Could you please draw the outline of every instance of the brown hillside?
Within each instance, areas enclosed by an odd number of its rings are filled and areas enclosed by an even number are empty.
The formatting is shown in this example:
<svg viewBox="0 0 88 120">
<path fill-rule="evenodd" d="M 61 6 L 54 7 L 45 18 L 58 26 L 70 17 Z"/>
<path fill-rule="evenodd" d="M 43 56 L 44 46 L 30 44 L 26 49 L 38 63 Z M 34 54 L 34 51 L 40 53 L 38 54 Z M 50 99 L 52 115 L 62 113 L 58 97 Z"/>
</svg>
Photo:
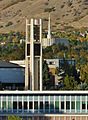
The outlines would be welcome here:
<svg viewBox="0 0 88 120">
<path fill-rule="evenodd" d="M 88 27 L 88 21 L 87 23 L 88 17 L 88 0 L 0 0 L 0 32 L 8 32 L 12 30 L 19 31 L 25 31 L 25 19 L 28 18 L 44 18 L 42 19 L 47 20 L 48 16 L 48 11 L 50 11 L 51 12 L 52 28 L 56 30 L 63 27 L 63 26 L 67 26 L 82 27 Z"/>
</svg>

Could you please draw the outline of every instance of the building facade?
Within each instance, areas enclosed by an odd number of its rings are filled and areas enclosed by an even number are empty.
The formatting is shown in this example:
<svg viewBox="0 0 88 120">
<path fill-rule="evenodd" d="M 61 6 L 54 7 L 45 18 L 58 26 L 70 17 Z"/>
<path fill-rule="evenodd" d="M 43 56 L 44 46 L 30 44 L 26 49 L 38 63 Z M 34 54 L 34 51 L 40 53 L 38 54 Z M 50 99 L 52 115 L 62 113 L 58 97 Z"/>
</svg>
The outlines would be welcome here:
<svg viewBox="0 0 88 120">
<path fill-rule="evenodd" d="M 28 91 L 0 91 L 0 116 L 16 115 L 21 117 L 25 117 L 25 119 L 29 119 L 30 117 L 34 117 L 34 116 L 41 120 L 41 118 L 43 119 L 43 117 L 46 117 L 46 119 L 43 120 L 47 120 L 47 118 L 50 120 L 73 120 L 74 117 L 74 120 L 84 120 L 85 117 L 85 120 L 88 120 L 88 92 L 86 91 L 41 91 L 43 92 L 35 91 L 36 92 Z M 50 117 L 51 116 L 53 117 Z"/>
</svg>

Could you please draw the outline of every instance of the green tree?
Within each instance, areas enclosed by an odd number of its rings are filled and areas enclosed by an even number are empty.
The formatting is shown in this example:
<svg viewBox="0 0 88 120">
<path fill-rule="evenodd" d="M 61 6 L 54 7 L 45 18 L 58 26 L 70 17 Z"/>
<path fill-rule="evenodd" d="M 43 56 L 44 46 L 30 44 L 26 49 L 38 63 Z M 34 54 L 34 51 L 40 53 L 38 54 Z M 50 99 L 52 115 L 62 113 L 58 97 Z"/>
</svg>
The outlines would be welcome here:
<svg viewBox="0 0 88 120">
<path fill-rule="evenodd" d="M 74 77 L 66 75 L 66 77 L 64 79 L 64 89 L 67 90 L 73 90 L 77 89 L 77 81 L 75 81 Z"/>
<path fill-rule="evenodd" d="M 44 62 L 43 60 L 43 75 L 42 73 L 43 77 L 43 89 L 47 89 L 47 88 L 49 81 L 49 70 L 48 65 L 45 60 Z"/>
</svg>

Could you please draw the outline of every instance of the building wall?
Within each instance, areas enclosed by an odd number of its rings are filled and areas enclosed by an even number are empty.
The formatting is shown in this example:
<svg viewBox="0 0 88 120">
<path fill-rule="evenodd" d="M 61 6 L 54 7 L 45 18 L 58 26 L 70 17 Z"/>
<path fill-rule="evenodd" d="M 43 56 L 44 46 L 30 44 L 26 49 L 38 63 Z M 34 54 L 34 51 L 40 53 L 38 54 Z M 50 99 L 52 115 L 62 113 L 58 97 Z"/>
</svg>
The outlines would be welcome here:
<svg viewBox="0 0 88 120">
<path fill-rule="evenodd" d="M 25 116 L 27 117 L 21 117 L 21 116 L 19 117 L 23 119 L 21 120 L 88 120 L 88 116 L 77 116 L 73 115 L 71 116 L 54 116 L 48 117 L 50 116 L 45 116 L 37 117 L 39 116 L 33 117 L 29 117 Z M 8 117 L 6 116 L 2 117 L 0 117 L 0 120 L 8 120 Z"/>
<path fill-rule="evenodd" d="M 21 93 L 19 93 L 20 91 L 19 92 L 8 94 L 9 93 L 3 94 L 0 93 L 0 115 L 2 115 L 9 114 L 9 113 L 14 115 L 15 114 L 19 114 L 23 113 L 23 115 L 27 115 L 30 116 L 34 115 L 38 115 L 38 116 L 42 114 L 46 115 L 47 114 L 78 114 L 88 114 L 88 94 L 87 94 L 80 93 L 82 94 L 73 93 L 75 92 L 68 94 L 65 90 L 64 94 L 58 92 L 52 91 L 52 93 L 47 91 L 47 92 L 44 93 L 44 91 L 40 94 L 39 92 L 31 93 L 30 91 L 27 93 L 23 94 L 23 92 Z"/>
</svg>

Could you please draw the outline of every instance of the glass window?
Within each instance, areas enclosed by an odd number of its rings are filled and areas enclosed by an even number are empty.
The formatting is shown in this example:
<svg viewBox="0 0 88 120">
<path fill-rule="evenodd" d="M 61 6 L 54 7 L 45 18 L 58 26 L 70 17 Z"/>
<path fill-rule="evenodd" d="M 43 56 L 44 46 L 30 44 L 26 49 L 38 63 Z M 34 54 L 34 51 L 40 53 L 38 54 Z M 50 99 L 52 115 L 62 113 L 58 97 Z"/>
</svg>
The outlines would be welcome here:
<svg viewBox="0 0 88 120">
<path fill-rule="evenodd" d="M 88 100 L 87 102 L 87 111 L 88 109 Z"/>
<path fill-rule="evenodd" d="M 34 104 L 34 109 L 38 109 L 38 102 L 35 101 Z"/>
<path fill-rule="evenodd" d="M 27 109 L 27 102 L 24 102 L 24 109 Z"/>
<path fill-rule="evenodd" d="M 43 109 L 43 102 L 40 102 L 40 109 Z"/>
<path fill-rule="evenodd" d="M 6 110 L 6 101 L 2 101 L 2 109 L 5 110 Z"/>
<path fill-rule="evenodd" d="M 17 102 L 14 101 L 13 104 L 13 109 L 17 109 Z"/>
<path fill-rule="evenodd" d="M 66 100 L 69 101 L 70 101 L 70 96 L 66 96 Z"/>
<path fill-rule="evenodd" d="M 84 102 L 82 102 L 82 109 L 86 109 L 86 103 Z"/>
<path fill-rule="evenodd" d="M 64 109 L 64 102 L 61 102 L 61 109 Z"/>
<path fill-rule="evenodd" d="M 34 96 L 34 101 L 38 101 L 38 96 Z"/>
<path fill-rule="evenodd" d="M 33 96 L 29 96 L 29 101 L 32 101 L 33 100 Z"/>
<path fill-rule="evenodd" d="M 23 100 L 26 101 L 27 101 L 27 96 L 23 96 Z"/>
<path fill-rule="evenodd" d="M 22 109 L 22 102 L 18 102 L 18 105 L 19 109 Z"/>
<path fill-rule="evenodd" d="M 58 101 L 59 101 L 59 96 L 55 96 L 55 100 Z"/>
<path fill-rule="evenodd" d="M 22 101 L 22 96 L 18 96 L 18 101 Z"/>
<path fill-rule="evenodd" d="M 59 101 L 55 101 L 55 110 L 58 111 L 59 111 Z"/>
<path fill-rule="evenodd" d="M 8 101 L 8 109 L 11 109 L 12 108 L 12 104 L 11 101 Z"/>
<path fill-rule="evenodd" d="M 50 96 L 50 101 L 54 101 L 54 96 Z"/>
<path fill-rule="evenodd" d="M 70 101 L 66 101 L 66 109 L 69 110 L 70 108 Z"/>
<path fill-rule="evenodd" d="M 29 109 L 33 109 L 33 102 L 29 102 Z"/>
<path fill-rule="evenodd" d="M 17 101 L 17 96 L 13 96 L 13 101 Z"/>
<path fill-rule="evenodd" d="M 8 96 L 8 100 L 11 101 L 12 96 Z"/>
<path fill-rule="evenodd" d="M 75 102 L 73 100 L 71 103 L 71 109 L 75 109 Z"/>
<path fill-rule="evenodd" d="M 61 101 L 64 101 L 64 96 L 61 96 Z"/>
<path fill-rule="evenodd" d="M 6 96 L 3 96 L 3 101 L 6 101 Z"/>
<path fill-rule="evenodd" d="M 80 101 L 80 96 L 76 96 L 77 101 Z"/>
<path fill-rule="evenodd" d="M 75 101 L 75 96 L 71 96 L 71 101 Z"/>
<path fill-rule="evenodd" d="M 54 102 L 52 100 L 50 103 L 50 109 L 54 109 Z"/>
<path fill-rule="evenodd" d="M 48 101 L 48 97 L 50 96 L 45 96 L 45 101 Z"/>
<path fill-rule="evenodd" d="M 39 96 L 39 100 L 42 101 L 43 101 L 43 96 Z"/>
<path fill-rule="evenodd" d="M 45 101 L 45 109 L 49 109 L 49 102 L 47 101 Z"/>
<path fill-rule="evenodd" d="M 85 101 L 86 97 L 86 96 L 83 95 L 82 97 L 82 101 Z"/>
<path fill-rule="evenodd" d="M 80 101 L 76 101 L 76 109 L 79 110 L 80 110 Z"/>
<path fill-rule="evenodd" d="M 54 111 L 54 101 L 51 101 L 50 104 L 50 112 L 53 113 Z"/>
</svg>

